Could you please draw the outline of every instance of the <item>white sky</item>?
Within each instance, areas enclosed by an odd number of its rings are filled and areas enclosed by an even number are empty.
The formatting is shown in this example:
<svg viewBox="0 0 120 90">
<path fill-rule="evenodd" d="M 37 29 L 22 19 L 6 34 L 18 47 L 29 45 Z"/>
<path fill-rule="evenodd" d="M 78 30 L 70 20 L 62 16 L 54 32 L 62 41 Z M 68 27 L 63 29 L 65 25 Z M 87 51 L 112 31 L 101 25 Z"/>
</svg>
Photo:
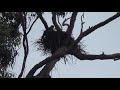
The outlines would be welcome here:
<svg viewBox="0 0 120 90">
<path fill-rule="evenodd" d="M 69 63 L 68 63 L 65 65 L 63 61 L 63 60 L 57 63 L 51 74 L 53 78 L 116 78 L 120 77 L 120 61 L 115 61 L 111 60 L 103 61 L 98 60 L 94 61 L 90 61 L 86 60 L 87 61 L 81 61 L 74 57 L 73 58 L 74 60 L 69 59 Z M 117 18 L 117 19 L 102 27 L 98 29 L 94 32 L 83 39 L 85 46 L 86 44 L 85 50 L 90 53 L 93 54 L 101 54 L 103 50 L 105 54 L 118 53 L 120 53 L 120 47 L 119 49 L 120 43 L 119 41 L 120 37 L 120 18 Z M 30 50 L 27 61 L 24 76 L 25 78 L 25 76 L 28 72 L 34 65 L 42 60 L 43 60 L 48 56 L 43 56 L 40 54 L 42 53 L 35 50 L 37 49 L 33 43 L 36 40 L 42 35 L 44 28 L 44 27 L 40 20 L 37 20 L 36 24 L 33 26 L 32 30 L 29 34 L 28 36 L 29 42 Z M 110 17 L 116 13 L 114 12 L 84 12 L 85 14 L 85 18 L 83 19 L 85 22 L 84 26 L 84 30 L 86 30 L 89 26 L 93 26 L 98 23 Z M 20 72 L 23 59 L 23 49 L 22 47 L 19 51 L 19 55 L 17 58 L 15 66 L 13 71 L 18 75 Z M 81 26 L 80 19 L 82 13 L 79 13 L 77 17 L 77 18 L 74 29 L 73 35 L 76 39 L 79 34 Z M 50 26 L 52 22 L 51 21 L 51 15 L 47 13 L 44 16 Z M 68 17 L 70 16 L 69 14 Z"/>
</svg>

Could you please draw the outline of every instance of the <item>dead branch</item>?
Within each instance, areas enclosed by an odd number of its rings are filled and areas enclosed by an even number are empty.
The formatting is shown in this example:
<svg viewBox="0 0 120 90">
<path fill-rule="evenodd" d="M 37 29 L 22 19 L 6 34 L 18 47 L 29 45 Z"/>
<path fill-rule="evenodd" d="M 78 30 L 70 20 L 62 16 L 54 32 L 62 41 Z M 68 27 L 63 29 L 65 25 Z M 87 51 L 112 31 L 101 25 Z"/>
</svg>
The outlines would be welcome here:
<svg viewBox="0 0 120 90">
<path fill-rule="evenodd" d="M 84 30 L 83 37 L 84 37 L 88 35 L 97 29 L 105 25 L 114 20 L 120 16 L 120 12 L 118 12 L 118 13 L 114 15 L 106 20 L 102 22 L 101 22 L 98 24 L 90 28 L 85 31 Z"/>
<path fill-rule="evenodd" d="M 96 60 L 97 59 L 102 60 L 106 60 L 113 59 L 115 62 L 115 60 L 119 60 L 120 58 L 120 53 L 110 54 L 108 55 L 103 53 L 98 55 L 84 54 L 80 54 L 82 53 L 78 51 L 75 51 L 71 52 L 71 55 L 73 55 L 79 59 L 82 60 Z"/>
<path fill-rule="evenodd" d="M 99 28 L 105 25 L 114 20 L 120 16 L 120 12 L 118 12 L 118 13 L 114 15 L 106 20 L 102 22 L 101 22 L 98 24 L 90 28 L 89 28 L 81 34 L 79 36 L 73 44 L 72 46 L 76 45 L 79 41 L 80 43 L 80 40 L 94 31 Z"/>
<path fill-rule="evenodd" d="M 61 31 L 63 30 L 59 27 L 59 26 L 56 21 L 56 12 L 52 12 L 52 21 L 54 25 L 56 30 Z"/>
<path fill-rule="evenodd" d="M 70 34 L 71 36 L 74 26 L 75 22 L 78 12 L 73 12 L 70 20 L 70 24 L 68 28 L 67 29 L 66 33 Z"/>
<path fill-rule="evenodd" d="M 43 17 L 41 12 L 36 12 L 38 16 L 42 22 L 46 30 L 48 29 L 48 25 L 44 18 Z"/>
</svg>

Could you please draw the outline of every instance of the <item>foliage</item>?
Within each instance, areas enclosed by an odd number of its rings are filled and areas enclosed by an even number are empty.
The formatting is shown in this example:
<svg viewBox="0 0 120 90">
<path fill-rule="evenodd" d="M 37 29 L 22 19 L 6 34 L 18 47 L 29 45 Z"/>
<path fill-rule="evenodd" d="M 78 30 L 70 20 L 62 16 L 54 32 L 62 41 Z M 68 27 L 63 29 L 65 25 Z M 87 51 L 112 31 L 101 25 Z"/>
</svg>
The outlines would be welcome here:
<svg viewBox="0 0 120 90">
<path fill-rule="evenodd" d="M 2 14 L 0 18 L 0 63 L 1 67 L 0 68 L 2 73 L 1 75 L 6 72 L 4 72 L 8 66 L 11 66 L 12 67 L 15 61 L 15 58 L 18 53 L 16 49 L 16 46 L 17 48 L 20 44 L 21 39 L 21 35 L 18 29 L 19 28 L 20 20 L 19 14 L 10 12 L 8 13 L 4 13 L 6 12 L 2 13 Z"/>
<path fill-rule="evenodd" d="M 3 69 L 1 69 L 0 72 L 0 78 L 14 78 L 15 76 L 15 74 L 13 72 L 7 71 Z"/>
</svg>

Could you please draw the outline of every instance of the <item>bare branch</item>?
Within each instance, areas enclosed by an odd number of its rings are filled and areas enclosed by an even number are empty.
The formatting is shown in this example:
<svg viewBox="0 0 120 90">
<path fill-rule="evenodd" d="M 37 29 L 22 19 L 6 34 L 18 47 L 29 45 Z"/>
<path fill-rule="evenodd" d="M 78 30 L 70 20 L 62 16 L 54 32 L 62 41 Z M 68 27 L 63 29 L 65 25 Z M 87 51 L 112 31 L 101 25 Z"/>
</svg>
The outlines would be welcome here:
<svg viewBox="0 0 120 90">
<path fill-rule="evenodd" d="M 27 33 L 28 34 L 31 30 L 35 22 L 37 21 L 38 17 L 38 15 L 31 25 Z"/>
<path fill-rule="evenodd" d="M 70 25 L 67 29 L 66 33 L 70 34 L 71 36 L 74 26 L 75 22 L 78 12 L 73 12 L 70 20 Z"/>
<path fill-rule="evenodd" d="M 59 48 L 55 53 L 56 54 L 54 54 L 50 57 L 47 58 L 34 66 L 29 72 L 26 77 L 27 78 L 29 78 L 33 76 L 37 69 L 41 68 L 42 66 L 50 62 L 52 62 L 52 61 L 57 59 L 58 61 L 58 58 L 62 57 L 68 53 L 68 48 L 67 50 L 64 46 L 63 48 Z"/>
<path fill-rule="evenodd" d="M 88 35 L 97 29 L 105 25 L 114 20 L 120 16 L 120 12 L 118 12 L 118 13 L 114 15 L 106 20 L 102 22 L 101 22 L 98 24 L 88 29 L 83 33 L 83 37 L 87 36 Z"/>
<path fill-rule="evenodd" d="M 38 16 L 42 22 L 46 30 L 48 29 L 48 25 L 44 18 L 43 17 L 41 13 L 42 12 L 36 12 Z"/>
<path fill-rule="evenodd" d="M 99 55 L 93 55 L 87 54 L 89 55 L 85 54 L 81 54 L 81 52 L 77 51 L 73 51 L 75 52 L 70 53 L 79 59 L 82 60 L 94 60 L 98 59 L 103 60 L 110 60 L 108 59 L 119 60 L 120 58 L 120 53 L 111 54 L 107 55 L 103 53 Z"/>
<path fill-rule="evenodd" d="M 120 12 L 118 13 L 104 21 L 90 28 L 89 28 L 81 34 L 79 36 L 73 44 L 72 47 L 78 43 L 79 41 L 80 43 L 80 40 L 84 37 L 88 35 L 97 29 L 105 25 L 114 20 L 120 16 Z"/>
<path fill-rule="evenodd" d="M 61 31 L 63 30 L 59 27 L 59 26 L 56 21 L 56 13 L 54 12 L 52 12 L 52 21 L 54 25 L 56 30 Z"/>
</svg>

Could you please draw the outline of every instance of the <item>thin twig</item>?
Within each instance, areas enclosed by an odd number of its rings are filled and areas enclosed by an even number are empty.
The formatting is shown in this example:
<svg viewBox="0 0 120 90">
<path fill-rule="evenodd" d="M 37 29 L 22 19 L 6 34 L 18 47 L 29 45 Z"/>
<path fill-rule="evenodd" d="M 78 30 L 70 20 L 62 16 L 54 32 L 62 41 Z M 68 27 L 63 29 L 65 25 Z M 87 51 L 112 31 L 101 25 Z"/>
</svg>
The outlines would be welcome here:
<svg viewBox="0 0 120 90">
<path fill-rule="evenodd" d="M 64 25 L 68 26 L 70 25 L 64 22 L 66 22 L 72 17 L 68 17 L 70 18 L 65 19 L 62 24 L 62 26 L 66 26 Z"/>
<path fill-rule="evenodd" d="M 28 34 L 31 30 L 34 24 L 37 20 L 39 18 L 38 15 L 31 25 L 27 33 Z"/>
</svg>

